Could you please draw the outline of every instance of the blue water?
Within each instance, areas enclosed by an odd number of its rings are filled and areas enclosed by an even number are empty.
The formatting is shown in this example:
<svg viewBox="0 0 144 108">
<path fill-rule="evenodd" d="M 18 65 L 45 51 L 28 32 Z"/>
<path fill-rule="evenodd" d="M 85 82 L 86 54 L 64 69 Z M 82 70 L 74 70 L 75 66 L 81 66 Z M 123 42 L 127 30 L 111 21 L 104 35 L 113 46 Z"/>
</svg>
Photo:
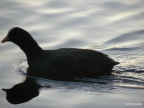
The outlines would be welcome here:
<svg viewBox="0 0 144 108">
<path fill-rule="evenodd" d="M 20 27 L 28 31 L 35 39 L 43 49 L 51 49 L 75 47 L 76 48 L 86 48 L 101 51 L 117 61 L 122 62 L 113 68 L 115 70 L 111 76 L 104 76 L 97 79 L 80 79 L 84 82 L 57 81 L 46 79 L 36 78 L 36 83 L 42 87 L 38 89 L 39 95 L 27 102 L 16 105 L 9 103 L 6 98 L 6 94 L 4 91 L 0 90 L 0 108 L 23 108 L 27 107 L 32 108 L 94 108 L 115 108 L 113 107 L 121 108 L 125 108 L 129 107 L 134 108 L 143 108 L 144 106 L 144 61 L 144 0 L 133 0 L 129 1 L 121 0 L 82 0 L 36 0 L 38 1 L 30 0 L 21 1 L 17 0 L 1 0 L 0 7 L 0 41 L 6 36 L 9 29 L 16 26 Z M 17 46 L 12 43 L 0 44 L 0 81 L 1 89 L 4 88 L 8 89 L 13 87 L 13 86 L 23 82 L 27 79 L 25 75 L 27 66 L 26 58 L 23 52 Z M 25 93 L 24 89 L 21 93 Z"/>
</svg>

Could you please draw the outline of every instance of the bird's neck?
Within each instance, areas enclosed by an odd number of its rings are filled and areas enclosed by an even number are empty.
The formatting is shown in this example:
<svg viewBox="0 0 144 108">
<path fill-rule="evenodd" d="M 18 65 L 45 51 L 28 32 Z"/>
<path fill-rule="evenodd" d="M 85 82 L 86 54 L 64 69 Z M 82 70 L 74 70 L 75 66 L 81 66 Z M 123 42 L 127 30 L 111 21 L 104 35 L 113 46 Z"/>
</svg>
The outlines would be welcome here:
<svg viewBox="0 0 144 108">
<path fill-rule="evenodd" d="M 36 41 L 31 42 L 33 43 L 28 43 L 24 45 L 23 44 L 18 46 L 23 50 L 27 57 L 28 58 L 32 58 L 36 56 L 41 54 L 42 52 L 42 48 L 38 45 Z"/>
</svg>

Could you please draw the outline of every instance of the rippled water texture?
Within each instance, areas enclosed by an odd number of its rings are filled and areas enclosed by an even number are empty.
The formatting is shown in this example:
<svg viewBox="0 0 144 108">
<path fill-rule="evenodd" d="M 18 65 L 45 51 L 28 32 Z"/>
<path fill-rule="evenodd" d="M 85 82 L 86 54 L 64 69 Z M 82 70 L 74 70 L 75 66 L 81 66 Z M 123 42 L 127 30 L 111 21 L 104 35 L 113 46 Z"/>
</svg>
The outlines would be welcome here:
<svg viewBox="0 0 144 108">
<path fill-rule="evenodd" d="M 87 48 L 101 51 L 117 61 L 121 62 L 120 64 L 114 67 L 114 73 L 110 76 L 105 76 L 95 79 L 77 79 L 82 82 L 56 81 L 47 79 L 35 78 L 29 79 L 26 75 L 27 62 L 24 53 L 15 45 L 11 43 L 0 44 L 0 81 L 1 89 L 3 88 L 8 89 L 13 87 L 18 88 L 12 95 L 11 101 L 14 101 L 29 98 L 27 102 L 17 105 L 10 104 L 6 98 L 6 93 L 0 89 L 0 107 L 3 108 L 75 108 L 120 108 L 124 107 L 139 108 L 143 108 L 144 106 L 144 55 L 144 0 L 73 0 L 22 0 L 24 1 L 16 0 L 1 0 L 0 5 L 0 41 L 4 38 L 10 28 L 13 27 L 18 26 L 29 31 L 42 48 L 47 49 L 54 49 L 66 47 Z M 19 98 L 19 97 L 27 96 L 24 98 Z"/>
</svg>

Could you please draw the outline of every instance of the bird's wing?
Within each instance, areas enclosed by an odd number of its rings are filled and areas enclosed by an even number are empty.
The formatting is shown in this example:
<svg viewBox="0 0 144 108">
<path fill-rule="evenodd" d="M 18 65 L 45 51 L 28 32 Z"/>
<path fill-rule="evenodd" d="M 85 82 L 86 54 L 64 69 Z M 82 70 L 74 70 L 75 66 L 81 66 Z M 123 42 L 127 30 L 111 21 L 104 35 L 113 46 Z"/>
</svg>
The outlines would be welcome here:
<svg viewBox="0 0 144 108">
<path fill-rule="evenodd" d="M 50 62 L 56 65 L 72 66 L 73 65 L 88 64 L 97 64 L 104 63 L 104 64 L 108 62 L 109 61 L 110 61 L 112 60 L 108 58 L 107 55 L 103 54 L 103 53 L 91 50 L 84 50 L 86 49 L 82 50 L 78 49 L 79 50 L 75 49 L 58 49 L 60 50 L 55 50 L 51 52 L 50 57 L 51 61 L 50 59 Z"/>
</svg>

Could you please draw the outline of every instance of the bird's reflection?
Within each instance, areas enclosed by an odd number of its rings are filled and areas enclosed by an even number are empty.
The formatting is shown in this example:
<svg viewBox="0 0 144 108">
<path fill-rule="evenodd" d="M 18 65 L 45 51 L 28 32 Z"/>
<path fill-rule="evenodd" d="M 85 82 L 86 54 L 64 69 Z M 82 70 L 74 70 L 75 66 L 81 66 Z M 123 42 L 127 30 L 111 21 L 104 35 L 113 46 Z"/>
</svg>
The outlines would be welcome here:
<svg viewBox="0 0 144 108">
<path fill-rule="evenodd" d="M 6 97 L 6 98 L 8 101 L 9 102 L 12 104 L 18 104 L 22 103 L 27 102 L 36 97 L 39 95 L 39 89 L 42 87 L 38 84 L 37 84 L 35 80 L 27 77 L 25 81 L 14 86 L 10 89 L 3 89 L 1 90 L 5 91 L 7 96 Z"/>
<path fill-rule="evenodd" d="M 39 95 L 39 89 L 44 87 L 42 86 L 41 85 L 37 83 L 37 79 L 36 78 L 26 77 L 26 80 L 25 78 L 24 82 L 14 85 L 12 88 L 8 89 L 1 89 L 6 92 L 6 98 L 9 103 L 14 104 L 19 104 L 27 102 L 36 97 Z M 67 79 L 67 81 L 69 81 L 74 82 L 79 80 L 75 80 Z M 46 88 L 50 88 L 50 86 L 45 86 Z M 58 79 L 59 81 L 63 81 L 64 80 Z"/>
<path fill-rule="evenodd" d="M 81 82 L 86 83 L 88 84 L 84 86 L 88 86 L 89 84 L 91 88 L 92 86 L 90 84 L 94 83 L 93 84 L 97 83 L 98 85 L 110 83 L 108 82 L 102 82 L 98 80 L 100 79 L 95 79 L 95 81 L 91 80 L 84 79 L 84 80 L 80 78 L 76 79 L 67 78 L 66 80 L 62 79 L 57 79 L 55 83 L 48 83 L 48 86 L 47 84 L 43 86 L 43 85 L 36 83 L 39 82 L 39 78 L 31 77 L 26 77 L 25 81 L 21 83 L 14 85 L 12 88 L 8 89 L 1 89 L 6 92 L 6 98 L 9 103 L 14 104 L 19 104 L 27 102 L 36 97 L 39 95 L 39 90 L 42 88 L 50 88 L 54 86 L 59 86 L 59 85 L 62 86 L 64 84 L 65 87 L 65 83 L 63 83 L 63 81 L 66 82 L 65 81 L 69 84 L 74 86 L 72 88 L 82 87 L 82 86 Z M 79 84 L 77 83 L 78 85 L 73 84 L 73 82 L 80 82 Z M 66 89 L 71 89 L 71 86 L 68 88 Z M 55 81 L 53 80 L 51 80 L 53 81 Z M 58 85 L 56 85 L 54 84 L 56 84 Z M 94 87 L 93 89 L 95 89 Z M 43 82 L 43 79 L 42 80 Z M 57 82 L 58 81 L 60 82 Z M 101 92 L 101 89 L 100 90 Z M 97 91 L 98 93 L 98 90 Z"/>
</svg>

